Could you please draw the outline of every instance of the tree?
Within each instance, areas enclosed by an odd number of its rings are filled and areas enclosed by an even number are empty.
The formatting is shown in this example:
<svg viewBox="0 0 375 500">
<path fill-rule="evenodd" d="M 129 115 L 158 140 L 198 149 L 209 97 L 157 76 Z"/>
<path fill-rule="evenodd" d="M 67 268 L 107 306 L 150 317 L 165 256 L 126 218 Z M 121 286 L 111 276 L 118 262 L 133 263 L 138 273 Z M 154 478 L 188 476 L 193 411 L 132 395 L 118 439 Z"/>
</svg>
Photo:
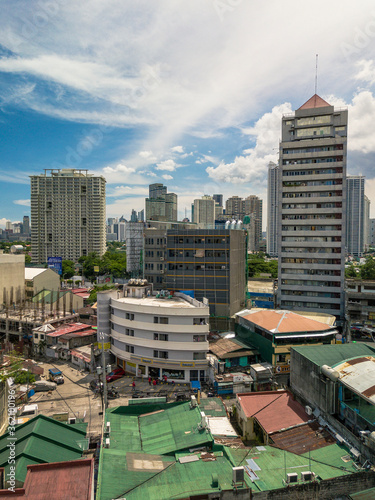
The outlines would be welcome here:
<svg viewBox="0 0 375 500">
<path fill-rule="evenodd" d="M 375 279 L 375 260 L 371 257 L 373 256 L 367 256 L 365 264 L 362 265 L 360 269 L 360 277 L 363 279 Z"/>
<path fill-rule="evenodd" d="M 355 278 L 359 277 L 359 275 L 356 270 L 355 266 L 352 263 L 350 266 L 345 269 L 345 277 L 348 278 Z"/>
<path fill-rule="evenodd" d="M 278 264 L 277 260 L 265 261 L 263 252 L 258 254 L 252 254 L 248 256 L 248 277 L 256 277 L 263 273 L 271 274 L 271 277 L 275 279 L 278 277 Z"/>
<path fill-rule="evenodd" d="M 69 279 L 73 277 L 75 273 L 75 265 L 73 261 L 69 260 L 63 260 L 62 263 L 62 277 L 65 279 Z"/>
</svg>

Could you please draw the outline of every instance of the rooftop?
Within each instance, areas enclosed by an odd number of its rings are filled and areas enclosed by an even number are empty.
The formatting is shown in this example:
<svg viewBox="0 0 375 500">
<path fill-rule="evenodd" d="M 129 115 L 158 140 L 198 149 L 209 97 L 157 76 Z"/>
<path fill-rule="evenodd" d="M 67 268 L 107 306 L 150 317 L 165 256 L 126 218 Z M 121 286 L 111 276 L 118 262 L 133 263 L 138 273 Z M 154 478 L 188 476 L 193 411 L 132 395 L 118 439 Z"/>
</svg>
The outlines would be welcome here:
<svg viewBox="0 0 375 500">
<path fill-rule="evenodd" d="M 92 496 L 94 465 L 93 459 L 78 460 L 44 464 L 28 465 L 26 479 L 23 488 L 17 488 L 14 492 L 7 490 L 0 491 L 0 497 L 6 499 L 19 500 L 50 500 L 53 496 L 53 500 L 90 500 Z"/>
<path fill-rule="evenodd" d="M 323 107 L 332 106 L 324 100 L 319 96 L 315 93 L 314 95 L 299 108 L 298 107 L 299 110 L 316 108 Z"/>
<path fill-rule="evenodd" d="M 334 369 L 340 374 L 340 381 L 355 392 L 363 397 L 373 404 L 375 404 L 375 356 L 363 356 L 361 357 L 356 357 L 334 365 Z"/>
<path fill-rule="evenodd" d="M 282 391 L 275 391 L 251 393 L 241 393 L 236 396 L 247 418 L 251 417 L 256 419 L 265 431 L 269 434 L 299 425 L 307 423 L 309 418 L 301 404 L 294 400 L 292 394 L 284 390 Z"/>
<path fill-rule="evenodd" d="M 156 298 L 156 296 L 151 296 L 142 298 L 125 297 L 116 299 L 116 301 L 136 305 L 152 307 L 169 308 L 195 308 L 195 306 L 182 298 L 173 296 L 171 299 L 165 298 Z"/>
<path fill-rule="evenodd" d="M 29 465 L 39 463 L 49 463 L 59 461 L 68 461 L 78 459 L 82 457 L 83 450 L 87 448 L 86 431 L 73 425 L 69 425 L 50 418 L 43 415 L 39 415 L 25 423 L 16 427 L 15 435 L 10 438 L 15 440 L 16 444 L 15 449 L 16 470 L 15 475 L 17 481 L 24 482 L 26 477 L 27 467 Z M 8 462 L 9 454 L 9 449 L 7 446 L 9 442 L 9 433 L 0 436 L 0 467 L 4 467 L 6 475 L 9 471 L 9 466 Z"/>
<path fill-rule="evenodd" d="M 221 338 L 221 339 L 210 341 L 209 346 L 209 350 L 219 358 L 228 357 L 233 357 L 243 355 L 250 355 L 255 354 L 259 351 L 255 350 L 249 350 L 249 346 L 240 341 L 236 339 Z"/>
<path fill-rule="evenodd" d="M 375 356 L 375 348 L 365 343 L 352 343 L 325 345 L 304 346 L 298 347 L 293 347 L 292 350 L 307 358 L 313 363 L 319 366 L 326 365 L 333 367 L 335 365 L 355 357 L 368 356 Z"/>
<path fill-rule="evenodd" d="M 59 337 L 59 336 L 71 333 L 79 334 L 79 332 L 83 332 L 86 330 L 90 330 L 90 335 L 91 333 L 92 325 L 90 325 L 82 323 L 71 323 L 58 328 L 53 332 L 46 334 L 50 337 Z"/>
<path fill-rule="evenodd" d="M 27 280 L 31 280 L 35 278 L 37 276 L 47 271 L 47 268 L 29 268 L 25 267 L 25 279 Z"/>
<path fill-rule="evenodd" d="M 273 333 L 301 333 L 321 331 L 325 331 L 330 330 L 331 327 L 325 323 L 285 310 L 248 310 L 238 313 L 241 317 Z"/>
</svg>

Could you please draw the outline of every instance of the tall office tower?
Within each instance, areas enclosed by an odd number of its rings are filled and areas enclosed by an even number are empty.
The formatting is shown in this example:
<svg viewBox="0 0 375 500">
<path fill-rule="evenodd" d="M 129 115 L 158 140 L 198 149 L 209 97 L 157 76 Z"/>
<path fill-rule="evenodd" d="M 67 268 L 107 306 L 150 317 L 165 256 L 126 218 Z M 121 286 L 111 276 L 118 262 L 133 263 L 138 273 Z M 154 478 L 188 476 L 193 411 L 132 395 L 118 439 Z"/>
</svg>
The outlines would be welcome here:
<svg viewBox="0 0 375 500">
<path fill-rule="evenodd" d="M 210 313 L 214 315 L 229 318 L 244 307 L 247 281 L 246 268 L 247 251 L 246 246 L 246 234 L 244 230 L 184 230 L 167 230 L 165 281 L 165 287 L 169 290 L 179 291 L 186 290 L 194 291 L 194 297 L 201 301 L 205 298 L 209 299 Z"/>
<path fill-rule="evenodd" d="M 244 216 L 244 212 L 243 199 L 240 197 L 236 196 L 232 196 L 226 200 L 226 207 L 225 214 L 233 218 L 242 220 Z"/>
<path fill-rule="evenodd" d="M 347 188 L 346 193 L 347 202 L 346 207 L 346 250 L 348 254 L 357 257 L 362 256 L 365 245 L 365 224 L 365 196 L 364 192 L 365 188 L 365 178 L 360 175 L 356 176 L 347 176 L 346 183 Z"/>
<path fill-rule="evenodd" d="M 140 222 L 144 222 L 144 209 L 143 209 L 137 213 L 138 221 Z"/>
<path fill-rule="evenodd" d="M 368 250 L 370 245 L 370 207 L 371 203 L 369 198 L 365 195 L 364 198 L 364 252 Z"/>
<path fill-rule="evenodd" d="M 282 226 L 278 236 L 279 277 L 278 304 L 280 308 L 285 309 L 321 312 L 335 315 L 339 318 L 344 318 L 344 285 L 346 206 L 347 110 L 336 110 L 316 94 L 292 114 L 282 117 L 282 141 L 280 145 L 279 210 L 279 220 Z"/>
<path fill-rule="evenodd" d="M 151 199 L 162 198 L 163 196 L 167 194 L 167 187 L 160 183 L 155 183 L 150 185 L 149 186 L 149 198 Z"/>
<path fill-rule="evenodd" d="M 218 217 L 223 215 L 223 207 L 218 204 L 219 203 L 215 202 L 215 220 L 219 218 Z"/>
<path fill-rule="evenodd" d="M 30 233 L 30 220 L 29 216 L 24 216 L 22 225 L 23 225 L 22 229 L 22 233 L 26 235 L 29 235 Z"/>
<path fill-rule="evenodd" d="M 143 273 L 143 248 L 144 228 L 144 224 L 140 222 L 126 222 L 125 225 L 126 256 L 127 273 L 131 273 L 132 277 L 141 278 Z"/>
<path fill-rule="evenodd" d="M 177 195 L 174 193 L 167 193 L 167 187 L 157 183 L 149 186 L 149 198 L 146 198 L 145 204 L 146 220 L 173 221 L 177 221 Z"/>
<path fill-rule="evenodd" d="M 243 206 L 244 216 L 247 215 L 251 216 L 252 214 L 255 221 L 255 239 L 254 243 L 255 251 L 259 251 L 260 242 L 262 241 L 262 209 L 263 201 L 254 195 L 250 195 L 249 197 L 245 198 L 243 202 Z"/>
<path fill-rule="evenodd" d="M 277 257 L 277 252 L 279 225 L 278 213 L 279 205 L 279 174 L 280 170 L 278 165 L 271 161 L 268 166 L 268 177 L 267 200 L 267 253 L 272 257 Z"/>
<path fill-rule="evenodd" d="M 223 207 L 223 195 L 221 194 L 214 194 L 213 197 L 214 201 L 221 207 Z"/>
<path fill-rule="evenodd" d="M 215 222 L 215 201 L 211 196 L 205 195 L 202 198 L 194 200 L 193 210 L 193 222 L 199 224 L 201 228 L 208 229 L 213 229 Z"/>
<path fill-rule="evenodd" d="M 373 218 L 372 217 L 369 221 L 369 243 L 371 246 L 375 246 L 375 219 Z"/>
<path fill-rule="evenodd" d="M 105 181 L 104 177 L 88 174 L 88 170 L 66 169 L 46 169 L 44 174 L 31 176 L 31 231 L 32 263 L 46 263 L 48 257 L 60 257 L 64 260 L 78 261 L 79 257 L 94 252 L 101 256 L 105 253 L 106 245 L 106 212 Z"/>
<path fill-rule="evenodd" d="M 130 222 L 138 222 L 138 218 L 137 213 L 133 208 L 131 212 Z"/>
</svg>

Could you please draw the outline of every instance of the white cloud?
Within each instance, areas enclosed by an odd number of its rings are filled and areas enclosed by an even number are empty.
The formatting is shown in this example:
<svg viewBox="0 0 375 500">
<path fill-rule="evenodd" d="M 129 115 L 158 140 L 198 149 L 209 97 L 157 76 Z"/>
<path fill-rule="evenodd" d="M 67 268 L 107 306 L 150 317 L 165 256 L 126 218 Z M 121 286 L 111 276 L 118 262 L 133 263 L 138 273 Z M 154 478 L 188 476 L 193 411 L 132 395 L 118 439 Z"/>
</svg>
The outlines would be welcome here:
<svg viewBox="0 0 375 500">
<path fill-rule="evenodd" d="M 217 181 L 229 183 L 241 183 L 245 182 L 258 183 L 264 181 L 265 179 L 269 161 L 275 161 L 277 158 L 277 152 L 281 129 L 281 121 L 282 115 L 291 112 L 291 105 L 288 103 L 284 103 L 273 108 L 271 112 L 265 114 L 257 121 L 253 127 L 243 129 L 243 133 L 251 136 L 256 139 L 256 144 L 254 148 L 246 150 L 246 156 L 237 156 L 232 163 L 227 164 L 222 162 L 216 167 L 207 167 L 206 171 L 211 178 Z"/>
<path fill-rule="evenodd" d="M 154 163 L 157 159 L 157 158 L 153 153 L 152 151 L 141 151 L 140 153 L 139 151 L 139 156 L 144 159 L 148 161 L 150 163 Z"/>
<path fill-rule="evenodd" d="M 157 164 L 156 170 L 160 170 L 173 171 L 179 166 L 174 160 L 170 159 L 169 160 L 165 160 Z"/>
<path fill-rule="evenodd" d="M 180 146 L 175 146 L 170 149 L 171 152 L 181 153 L 180 154 L 184 153 L 184 149 L 183 146 L 178 145 Z"/>
<path fill-rule="evenodd" d="M 163 177 L 162 178 L 166 180 L 170 180 L 173 179 L 173 176 L 166 174 L 165 174 L 161 176 Z"/>
<path fill-rule="evenodd" d="M 108 189 L 106 193 L 107 197 L 117 197 L 127 195 L 127 196 L 131 196 L 133 197 L 138 195 L 144 197 L 148 196 L 149 191 L 146 187 L 142 186 L 127 186 L 121 185 L 123 186 L 115 186 L 114 188 Z"/>
<path fill-rule="evenodd" d="M 18 200 L 13 200 L 13 203 L 19 205 L 26 206 L 30 206 L 30 199 L 20 199 Z"/>
</svg>

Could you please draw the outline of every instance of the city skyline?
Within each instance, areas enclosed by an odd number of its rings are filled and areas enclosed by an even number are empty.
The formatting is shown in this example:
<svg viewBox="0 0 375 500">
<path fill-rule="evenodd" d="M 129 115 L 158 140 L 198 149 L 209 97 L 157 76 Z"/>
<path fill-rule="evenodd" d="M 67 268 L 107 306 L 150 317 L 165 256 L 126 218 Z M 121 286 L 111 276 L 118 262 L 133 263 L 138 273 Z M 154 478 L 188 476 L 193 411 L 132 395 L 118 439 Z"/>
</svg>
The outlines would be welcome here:
<svg viewBox="0 0 375 500">
<path fill-rule="evenodd" d="M 336 107 L 348 107 L 351 124 L 348 133 L 348 174 L 366 176 L 366 196 L 375 201 L 375 177 L 372 171 L 375 155 L 375 125 L 372 119 L 375 108 L 375 54 L 372 3 L 363 1 L 359 7 L 348 1 L 324 3 L 270 2 L 266 5 L 228 0 L 208 2 L 206 6 L 194 1 L 187 3 L 161 1 L 156 5 L 140 2 L 135 5 L 114 5 L 110 8 L 95 0 L 78 7 L 75 2 L 55 0 L 47 3 L 33 1 L 23 3 L 22 17 L 9 5 L 4 5 L 0 38 L 0 110 L 1 114 L 0 179 L 3 188 L 0 209 L 0 227 L 5 228 L 5 220 L 18 221 L 30 213 L 30 175 L 37 175 L 46 168 L 87 168 L 91 174 L 105 176 L 107 183 L 107 217 L 130 215 L 131 209 L 142 210 L 149 183 L 163 182 L 179 197 L 179 220 L 194 200 L 205 194 L 223 193 L 224 197 L 257 195 L 264 201 L 263 231 L 267 217 L 267 174 L 269 161 L 277 161 L 281 116 L 295 109 L 314 94 L 316 54 L 318 54 L 318 94 Z M 287 36 L 289 26 L 294 36 Z"/>
</svg>

